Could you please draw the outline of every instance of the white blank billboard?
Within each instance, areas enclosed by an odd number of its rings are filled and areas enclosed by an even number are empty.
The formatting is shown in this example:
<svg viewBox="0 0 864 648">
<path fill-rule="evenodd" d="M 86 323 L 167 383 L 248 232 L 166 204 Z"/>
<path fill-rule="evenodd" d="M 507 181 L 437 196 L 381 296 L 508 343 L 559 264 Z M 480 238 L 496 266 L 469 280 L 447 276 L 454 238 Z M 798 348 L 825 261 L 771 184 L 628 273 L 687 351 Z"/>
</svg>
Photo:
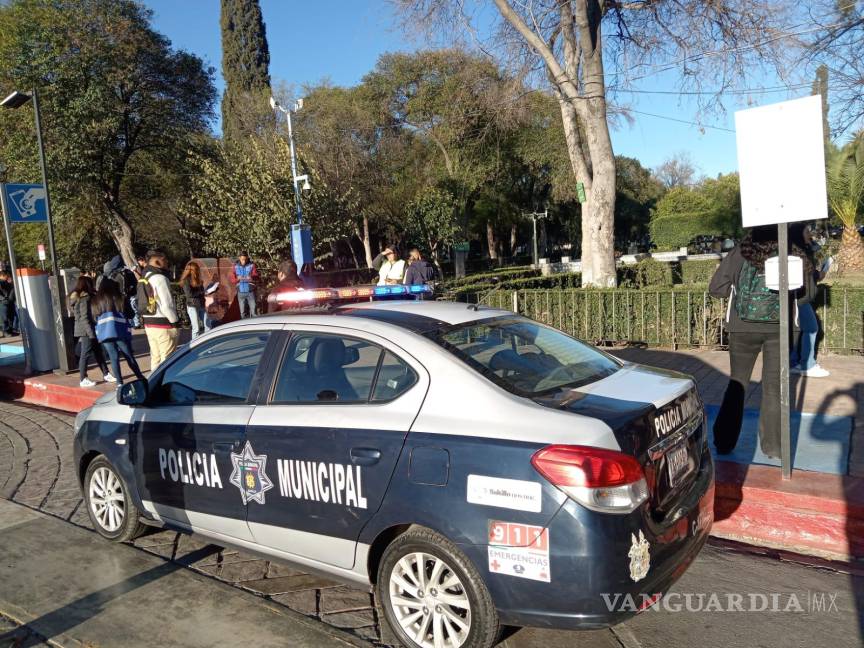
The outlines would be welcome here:
<svg viewBox="0 0 864 648">
<path fill-rule="evenodd" d="M 827 205 L 821 96 L 815 95 L 803 98 L 735 112 L 736 134 L 742 208 L 742 223 L 744 227 L 827 218 Z"/>
</svg>

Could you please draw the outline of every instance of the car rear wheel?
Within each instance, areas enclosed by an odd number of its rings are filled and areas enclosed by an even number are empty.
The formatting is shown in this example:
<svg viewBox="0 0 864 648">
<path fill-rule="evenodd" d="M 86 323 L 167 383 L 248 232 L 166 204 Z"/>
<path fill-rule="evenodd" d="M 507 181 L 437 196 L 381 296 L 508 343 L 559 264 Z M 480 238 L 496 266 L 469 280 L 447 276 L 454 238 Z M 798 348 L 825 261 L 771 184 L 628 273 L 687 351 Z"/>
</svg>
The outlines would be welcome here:
<svg viewBox="0 0 864 648">
<path fill-rule="evenodd" d="M 458 548 L 444 537 L 428 529 L 415 527 L 400 536 L 387 547 L 380 563 L 377 578 L 377 595 L 389 626 L 405 646 L 412 648 L 488 648 L 494 645 L 499 635 L 498 616 L 486 586 L 476 569 Z"/>
<path fill-rule="evenodd" d="M 85 501 L 90 519 L 96 531 L 105 538 L 118 542 L 131 541 L 142 533 L 144 526 L 140 521 L 138 510 L 131 500 L 127 486 L 116 470 L 104 456 L 99 456 L 89 464 L 85 477 Z"/>
</svg>

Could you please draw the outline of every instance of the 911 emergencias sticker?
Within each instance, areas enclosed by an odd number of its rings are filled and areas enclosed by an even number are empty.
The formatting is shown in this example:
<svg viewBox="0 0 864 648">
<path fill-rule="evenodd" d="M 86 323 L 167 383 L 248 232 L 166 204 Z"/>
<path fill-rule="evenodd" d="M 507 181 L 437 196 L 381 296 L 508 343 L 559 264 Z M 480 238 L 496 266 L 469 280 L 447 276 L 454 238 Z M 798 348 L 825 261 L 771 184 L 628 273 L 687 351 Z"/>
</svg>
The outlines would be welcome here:
<svg viewBox="0 0 864 648">
<path fill-rule="evenodd" d="M 489 539 L 488 556 L 490 572 L 545 582 L 550 582 L 549 540 L 549 533 L 543 527 L 499 521 L 489 520 Z"/>
</svg>

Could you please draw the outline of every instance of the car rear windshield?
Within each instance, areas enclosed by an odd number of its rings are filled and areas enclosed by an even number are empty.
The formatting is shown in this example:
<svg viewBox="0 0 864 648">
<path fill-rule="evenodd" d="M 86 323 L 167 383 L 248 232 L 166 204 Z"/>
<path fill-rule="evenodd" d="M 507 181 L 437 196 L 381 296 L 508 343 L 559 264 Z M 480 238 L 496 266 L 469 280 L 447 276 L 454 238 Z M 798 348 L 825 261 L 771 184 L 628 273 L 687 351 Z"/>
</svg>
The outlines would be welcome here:
<svg viewBox="0 0 864 648">
<path fill-rule="evenodd" d="M 524 318 L 498 318 L 480 322 L 475 322 L 448 329 L 432 336 L 438 343 L 491 380 L 509 391 L 524 396 L 534 397 L 566 388 L 577 387 L 609 376 L 621 367 L 617 361 L 593 348 L 555 329 Z"/>
</svg>

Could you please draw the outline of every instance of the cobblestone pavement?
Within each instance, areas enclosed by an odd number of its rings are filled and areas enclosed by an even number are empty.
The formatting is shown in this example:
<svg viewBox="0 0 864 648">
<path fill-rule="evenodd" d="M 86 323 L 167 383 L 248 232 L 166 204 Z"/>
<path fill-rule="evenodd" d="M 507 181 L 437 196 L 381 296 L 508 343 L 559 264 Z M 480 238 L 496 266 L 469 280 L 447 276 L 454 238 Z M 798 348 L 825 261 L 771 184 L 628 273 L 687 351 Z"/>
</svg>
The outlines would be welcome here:
<svg viewBox="0 0 864 648">
<path fill-rule="evenodd" d="M 72 417 L 0 401 L 0 496 L 42 511 L 88 529 L 92 529 L 74 472 L 72 454 Z M 227 549 L 223 549 L 193 564 L 190 568 L 249 591 L 301 613 L 350 632 L 360 638 L 384 645 L 391 643 L 386 636 L 382 637 L 371 593 L 247 554 Z M 156 529 L 133 542 L 136 547 L 169 560 L 177 560 L 209 544 L 197 537 Z M 0 616 L 0 648 L 40 645 L 26 628 L 19 628 L 10 620 Z"/>
</svg>

